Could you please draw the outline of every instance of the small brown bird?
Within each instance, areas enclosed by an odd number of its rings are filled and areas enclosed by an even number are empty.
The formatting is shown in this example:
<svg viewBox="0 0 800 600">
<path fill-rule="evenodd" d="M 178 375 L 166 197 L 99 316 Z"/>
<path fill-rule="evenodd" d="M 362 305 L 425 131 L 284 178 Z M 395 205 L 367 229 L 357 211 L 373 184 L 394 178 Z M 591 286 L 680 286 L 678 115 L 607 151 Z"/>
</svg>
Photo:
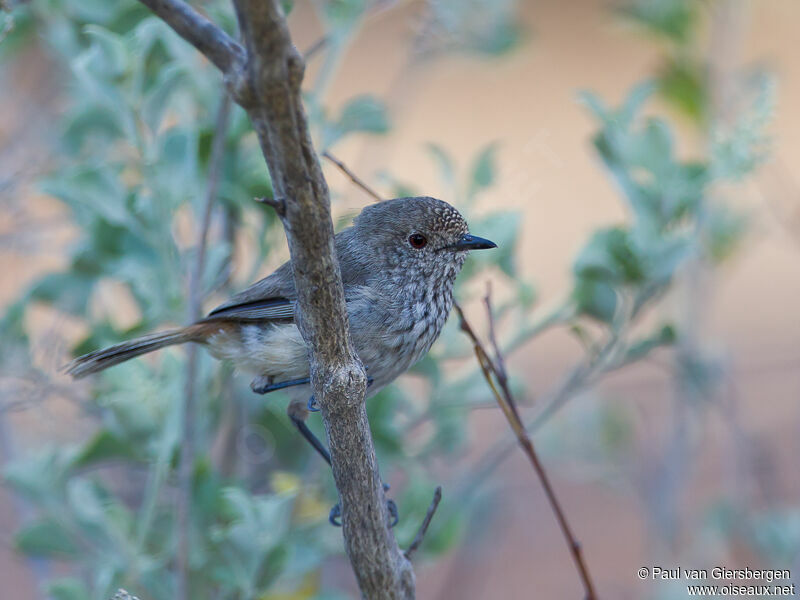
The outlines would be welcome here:
<svg viewBox="0 0 800 600">
<path fill-rule="evenodd" d="M 341 269 L 353 345 L 367 371 L 369 385 L 366 396 L 374 395 L 420 359 L 439 336 L 453 304 L 453 284 L 469 251 L 497 247 L 493 242 L 469 234 L 467 224 L 459 212 L 448 203 L 429 197 L 412 197 L 385 201 L 365 207 L 354 221 L 354 225 L 336 234 L 335 243 Z M 230 360 L 237 369 L 256 375 L 251 385 L 254 392 L 262 394 L 287 387 L 291 398 L 288 414 L 300 431 L 330 464 L 328 452 L 304 423 L 309 410 L 315 410 L 309 383 L 308 350 L 294 322 L 297 296 L 290 262 L 215 309 L 205 318 L 184 328 L 145 336 L 79 357 L 65 369 L 76 379 L 166 346 L 191 342 L 204 344 L 215 357 Z"/>
</svg>

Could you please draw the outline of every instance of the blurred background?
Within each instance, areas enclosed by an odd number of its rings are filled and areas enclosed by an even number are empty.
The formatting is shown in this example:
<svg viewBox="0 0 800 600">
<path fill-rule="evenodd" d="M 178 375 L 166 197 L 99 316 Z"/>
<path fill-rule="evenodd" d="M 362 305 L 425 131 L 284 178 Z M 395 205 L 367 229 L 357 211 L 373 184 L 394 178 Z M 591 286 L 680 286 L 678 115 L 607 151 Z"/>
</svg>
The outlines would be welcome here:
<svg viewBox="0 0 800 600">
<path fill-rule="evenodd" d="M 800 479 L 797 468 L 800 421 L 800 179 L 794 166 L 800 158 L 800 65 L 796 59 L 800 4 L 793 0 L 367 1 L 289 2 L 291 35 L 307 59 L 306 100 L 318 149 L 334 155 L 381 197 L 426 193 L 452 202 L 467 216 L 473 232 L 499 242 L 499 251 L 469 258 L 456 294 L 475 330 L 489 339 L 484 297 L 490 281 L 495 324 L 518 403 L 602 598 L 687 598 L 686 581 L 640 581 L 638 568 L 784 568 L 800 574 Z M 3 308 L 0 360 L 0 589 L 7 598 L 108 599 L 119 586 L 149 598 L 349 598 L 357 595 L 338 531 L 326 522 L 337 496 L 328 470 L 290 428 L 281 395 L 253 396 L 246 379 L 200 352 L 192 360 L 178 348 L 116 367 L 88 381 L 73 383 L 58 371 L 73 355 L 191 318 L 193 300 L 207 310 L 286 260 L 285 237 L 271 210 L 251 201 L 272 191 L 256 141 L 242 112 L 225 101 L 217 72 L 135 1 L 4 0 L 0 31 L 0 302 Z M 408 546 L 438 483 L 445 498 L 416 560 L 419 598 L 583 598 L 581 582 L 544 493 L 479 372 L 469 343 L 453 317 L 428 358 L 368 404 L 379 461 L 400 511 L 398 542 Z M 326 159 L 324 164 L 339 228 L 373 199 Z M 234 21 L 227 2 L 194 2 L 196 6 L 233 33 Z"/>
</svg>

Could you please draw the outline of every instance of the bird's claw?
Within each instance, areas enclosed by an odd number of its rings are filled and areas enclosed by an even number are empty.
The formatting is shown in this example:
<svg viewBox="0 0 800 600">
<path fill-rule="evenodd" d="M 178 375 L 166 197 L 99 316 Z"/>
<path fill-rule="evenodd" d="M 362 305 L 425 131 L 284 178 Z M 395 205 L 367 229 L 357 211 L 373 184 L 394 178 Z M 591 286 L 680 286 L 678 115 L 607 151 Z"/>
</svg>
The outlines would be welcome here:
<svg viewBox="0 0 800 600">
<path fill-rule="evenodd" d="M 397 505 L 393 499 L 386 499 L 386 505 L 390 518 L 389 526 L 393 529 L 399 521 L 399 513 Z M 329 521 L 333 526 L 340 527 L 342 524 L 340 520 L 341 516 L 341 509 L 340 504 L 337 503 L 331 510 L 329 514 Z M 384 489 L 388 490 L 389 486 L 384 483 Z"/>
<path fill-rule="evenodd" d="M 339 519 L 341 516 L 341 511 L 340 504 L 337 504 L 333 506 L 329 514 L 329 520 L 330 524 L 337 527 L 341 527 L 343 525 Z"/>
<path fill-rule="evenodd" d="M 310 412 L 318 412 L 321 410 L 313 394 L 309 399 L 307 405 L 307 410 Z M 369 377 L 367 379 L 367 385 L 368 387 L 374 382 L 373 378 Z M 256 393 L 262 393 L 261 391 Z"/>
<path fill-rule="evenodd" d="M 399 521 L 399 513 L 397 505 L 393 499 L 387 499 L 387 509 L 389 513 L 390 517 L 390 528 L 394 528 Z"/>
</svg>

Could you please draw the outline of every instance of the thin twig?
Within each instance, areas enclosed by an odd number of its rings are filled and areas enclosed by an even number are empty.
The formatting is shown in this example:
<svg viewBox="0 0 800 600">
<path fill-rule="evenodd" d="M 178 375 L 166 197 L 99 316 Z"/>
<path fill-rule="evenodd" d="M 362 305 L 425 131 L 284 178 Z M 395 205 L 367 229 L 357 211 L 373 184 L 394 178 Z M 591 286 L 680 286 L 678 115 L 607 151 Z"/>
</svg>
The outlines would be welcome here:
<svg viewBox="0 0 800 600">
<path fill-rule="evenodd" d="M 484 376 L 509 423 L 519 443 L 532 465 L 541 483 L 567 543 L 585 590 L 587 600 L 596 600 L 597 596 L 584 560 L 580 544 L 574 536 L 544 468 L 538 457 L 531 440 L 518 412 L 515 401 L 508 386 L 502 361 L 502 354 L 495 345 L 495 351 L 498 358 L 493 362 L 482 343 L 465 317 L 460 305 L 456 304 L 454 306 L 459 316 L 461 329 L 469 336 L 473 343 L 475 353 Z M 489 292 L 487 292 L 486 305 L 491 329 L 494 329 Z"/>
<path fill-rule="evenodd" d="M 146 5 L 149 9 L 163 20 L 182 37 L 194 46 L 212 62 L 229 78 L 234 75 L 233 71 L 243 69 L 245 61 L 245 49 L 220 28 L 207 19 L 188 4 L 182 0 L 139 0 L 142 4 Z"/>
<path fill-rule="evenodd" d="M 503 356 L 500 350 L 496 335 L 495 318 L 489 318 L 489 340 L 495 354 L 494 360 L 497 371 L 498 378 L 502 380 L 507 380 L 507 373 Z M 488 280 L 486 294 L 484 298 L 484 302 L 488 316 L 494 314 L 491 303 L 491 292 L 492 294 L 491 280 Z"/>
<path fill-rule="evenodd" d="M 202 303 L 203 299 L 202 282 L 206 258 L 209 232 L 213 207 L 216 200 L 219 182 L 232 103 L 229 94 L 223 91 L 215 122 L 215 127 L 209 164 L 209 171 L 202 219 L 198 235 L 198 244 L 194 267 L 194 272 L 190 282 L 189 299 L 189 316 L 190 322 L 199 319 L 202 315 Z"/>
<path fill-rule="evenodd" d="M 537 413 L 525 426 L 527 433 L 533 434 L 562 407 L 579 392 L 595 382 L 600 377 L 615 371 L 623 365 L 619 363 L 601 365 L 601 357 L 605 355 L 606 349 L 619 344 L 619 338 L 611 338 L 596 357 L 580 360 L 572 367 L 551 392 L 542 397 L 538 403 L 541 407 Z M 511 453 L 515 448 L 514 440 L 504 438 L 496 442 L 484 452 L 470 472 L 469 482 L 457 490 L 460 496 L 469 495 L 479 483 L 485 480 L 489 474 L 496 471 L 499 466 Z"/>
<path fill-rule="evenodd" d="M 181 600 L 189 600 L 189 561 L 191 518 L 192 483 L 196 449 L 195 442 L 197 353 L 195 345 L 189 343 L 187 351 L 186 379 L 184 394 L 184 406 L 182 418 L 182 435 L 179 474 L 179 488 L 177 504 L 177 526 L 178 530 L 176 599 Z M 208 234 L 210 228 L 212 211 L 216 198 L 231 108 L 231 100 L 229 94 L 223 91 L 216 119 L 202 219 L 198 234 L 198 241 L 194 265 L 190 276 L 188 302 L 189 323 L 200 319 L 204 294 L 202 284 L 207 252 Z"/>
<path fill-rule="evenodd" d="M 307 49 L 303 53 L 303 59 L 307 62 L 315 56 L 319 52 L 325 48 L 330 42 L 330 37 L 327 35 L 325 35 L 320 38 Z"/>
<path fill-rule="evenodd" d="M 255 201 L 272 207 L 276 212 L 281 217 L 285 215 L 286 209 L 286 202 L 284 198 L 278 197 L 256 197 Z"/>
<path fill-rule="evenodd" d="M 441 486 L 437 486 L 435 490 L 433 498 L 425 516 L 411 544 L 404 554 L 407 559 L 411 560 L 413 554 L 415 553 L 422 543 L 434 515 L 442 498 L 442 490 Z"/>
<path fill-rule="evenodd" d="M 384 199 L 353 172 L 340 160 L 334 156 L 328 151 L 324 151 L 322 156 L 331 162 L 345 174 L 354 183 L 377 201 L 379 202 Z"/>
</svg>

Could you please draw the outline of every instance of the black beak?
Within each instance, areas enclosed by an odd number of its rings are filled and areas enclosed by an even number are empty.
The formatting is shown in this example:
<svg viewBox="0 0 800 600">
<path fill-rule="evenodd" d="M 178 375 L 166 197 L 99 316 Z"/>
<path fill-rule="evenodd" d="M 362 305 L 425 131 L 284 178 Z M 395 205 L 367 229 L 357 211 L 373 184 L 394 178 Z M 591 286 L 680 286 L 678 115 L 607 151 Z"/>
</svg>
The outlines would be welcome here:
<svg viewBox="0 0 800 600">
<path fill-rule="evenodd" d="M 498 247 L 495 243 L 487 239 L 465 233 L 457 243 L 446 247 L 443 249 L 449 249 L 459 251 L 490 249 Z"/>
</svg>

